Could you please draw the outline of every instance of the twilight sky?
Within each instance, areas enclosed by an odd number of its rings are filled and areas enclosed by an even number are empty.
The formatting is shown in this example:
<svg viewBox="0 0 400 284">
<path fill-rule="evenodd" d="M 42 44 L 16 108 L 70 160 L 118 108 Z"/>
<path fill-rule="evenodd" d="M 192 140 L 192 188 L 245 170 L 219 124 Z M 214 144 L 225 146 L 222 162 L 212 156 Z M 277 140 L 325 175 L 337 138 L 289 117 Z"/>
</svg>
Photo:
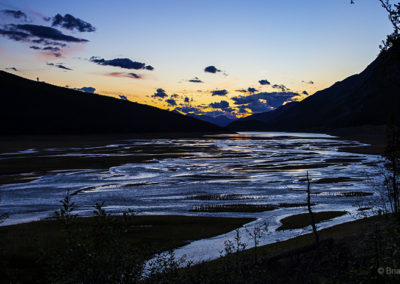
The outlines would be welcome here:
<svg viewBox="0 0 400 284">
<path fill-rule="evenodd" d="M 299 100 L 348 76 L 362 71 L 379 53 L 378 45 L 392 29 L 385 12 L 380 6 L 378 0 L 361 0 L 350 6 L 349 0 L 250 0 L 244 1 L 226 0 L 140 0 L 88 1 L 0 0 L 0 69 L 22 76 L 72 88 L 83 88 L 87 91 L 117 97 L 123 96 L 129 100 L 171 110 L 175 108 L 182 112 L 218 114 L 241 116 L 270 110 L 290 101 Z"/>
</svg>

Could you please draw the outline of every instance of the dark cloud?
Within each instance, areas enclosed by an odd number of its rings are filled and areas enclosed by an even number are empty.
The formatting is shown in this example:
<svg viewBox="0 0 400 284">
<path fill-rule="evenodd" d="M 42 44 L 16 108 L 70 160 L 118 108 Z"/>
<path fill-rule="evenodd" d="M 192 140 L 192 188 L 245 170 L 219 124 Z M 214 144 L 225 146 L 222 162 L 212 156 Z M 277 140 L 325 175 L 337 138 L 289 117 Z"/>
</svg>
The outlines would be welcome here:
<svg viewBox="0 0 400 284">
<path fill-rule="evenodd" d="M 227 90 L 215 90 L 213 91 L 212 92 L 212 96 L 225 96 L 229 93 L 228 92 Z"/>
<path fill-rule="evenodd" d="M 235 91 L 237 92 L 246 93 L 250 93 L 250 94 L 254 93 L 259 91 L 258 90 L 252 87 L 250 87 L 246 90 L 247 89 L 239 89 Z"/>
<path fill-rule="evenodd" d="M 84 87 L 76 89 L 77 90 L 88 93 L 94 94 L 94 93 L 96 89 L 93 87 Z"/>
<path fill-rule="evenodd" d="M 53 16 L 52 26 L 59 26 L 69 30 L 76 30 L 80 32 L 93 32 L 97 29 L 91 25 L 91 24 L 73 16 L 69 14 L 65 14 L 64 16 L 57 14 L 54 18 Z"/>
<path fill-rule="evenodd" d="M 42 47 L 36 46 L 31 46 L 30 48 L 38 50 L 42 50 L 46 52 L 51 52 L 55 57 L 59 57 L 61 56 L 62 48 L 68 47 L 66 46 L 68 45 L 64 43 L 51 40 L 40 39 L 31 40 L 32 44 L 33 43 L 42 45 Z"/>
<path fill-rule="evenodd" d="M 17 68 L 13 67 L 8 67 L 4 69 L 9 70 L 17 72 L 19 71 Z"/>
<path fill-rule="evenodd" d="M 54 28 L 40 25 L 25 24 L 23 25 L 18 25 L 14 26 L 17 30 L 21 30 L 25 32 L 29 32 L 29 36 L 33 37 L 37 37 L 43 39 L 48 39 L 57 41 L 72 42 L 88 42 L 88 40 L 75 37 L 63 34 L 62 32 Z"/>
<path fill-rule="evenodd" d="M 247 89 L 248 92 L 252 94 L 258 91 L 257 89 L 250 87 Z"/>
<path fill-rule="evenodd" d="M 195 107 L 189 106 L 182 106 L 184 107 L 179 107 L 175 109 L 179 111 L 180 111 L 186 114 L 190 113 L 193 114 L 201 114 L 202 112 L 201 110 Z"/>
<path fill-rule="evenodd" d="M 71 71 L 69 70 L 73 70 L 72 69 L 64 66 L 65 65 L 60 64 L 56 64 L 56 67 L 62 69 Z"/>
<path fill-rule="evenodd" d="M 150 71 L 154 70 L 154 67 L 150 65 L 148 65 L 144 68 L 147 70 L 151 70 Z"/>
<path fill-rule="evenodd" d="M 27 15 L 23 12 L 19 10 L 1 10 L 0 12 L 3 14 L 10 16 L 16 19 L 21 19 L 19 20 L 27 21 L 28 19 Z"/>
<path fill-rule="evenodd" d="M 127 97 L 123 95 L 119 95 L 120 99 L 125 101 L 129 101 Z"/>
<path fill-rule="evenodd" d="M 158 88 L 156 91 L 151 97 L 155 98 L 159 98 L 164 99 L 162 98 L 168 97 L 168 96 L 162 88 Z"/>
<path fill-rule="evenodd" d="M 53 41 L 42 39 L 31 40 L 32 43 L 41 44 L 45 46 L 49 46 L 49 45 L 53 46 L 66 47 L 67 45 L 67 44 L 59 42 Z"/>
<path fill-rule="evenodd" d="M 245 109 L 250 109 L 252 113 L 260 113 L 270 111 L 274 109 L 274 108 L 268 105 L 267 103 L 260 100 L 256 100 L 244 105 Z"/>
<path fill-rule="evenodd" d="M 185 97 L 184 100 L 185 103 L 189 103 L 190 101 L 189 97 Z"/>
<path fill-rule="evenodd" d="M 179 98 L 179 95 L 177 94 L 173 94 L 169 97 L 174 98 Z"/>
<path fill-rule="evenodd" d="M 218 69 L 214 66 L 207 66 L 204 70 L 205 72 L 210 73 L 214 73 L 214 74 L 218 72 L 220 72 L 222 71 Z"/>
<path fill-rule="evenodd" d="M 232 97 L 234 104 L 240 106 L 242 109 L 247 108 L 251 110 L 254 113 L 264 112 L 272 110 L 282 105 L 286 102 L 292 101 L 292 98 L 299 95 L 298 93 L 288 92 L 274 92 L 270 93 L 265 92 L 261 93 L 258 93 L 246 96 L 242 96 Z"/>
<path fill-rule="evenodd" d="M 27 24 L 23 25 L 10 25 L 6 25 L 4 29 L 0 29 L 0 35 L 1 35 L 13 40 L 18 41 L 30 42 L 36 44 L 41 44 L 49 48 L 45 49 L 42 47 L 37 48 L 36 47 L 31 46 L 32 49 L 40 49 L 48 52 L 52 52 L 54 56 L 59 57 L 61 56 L 61 49 L 58 47 L 66 47 L 66 44 L 58 41 L 71 42 L 87 42 L 87 40 L 78 38 L 72 36 L 66 35 L 56 29 L 49 27 L 44 26 Z"/>
<path fill-rule="evenodd" d="M 188 80 L 188 82 L 197 83 L 205 83 L 197 77 L 196 77 L 190 80 Z"/>
<path fill-rule="evenodd" d="M 243 113 L 247 113 L 248 112 L 245 106 L 239 106 L 238 113 L 243 114 Z"/>
<path fill-rule="evenodd" d="M 210 103 L 210 105 L 209 106 L 216 109 L 225 109 L 229 108 L 229 102 L 223 100 L 219 102 Z"/>
<path fill-rule="evenodd" d="M 281 92 L 286 92 L 290 91 L 290 89 L 286 87 L 286 86 L 282 84 L 278 85 L 279 84 L 275 84 L 271 87 L 273 88 L 281 90 Z"/>
<path fill-rule="evenodd" d="M 268 80 L 264 79 L 260 80 L 259 81 L 260 85 L 270 85 L 270 82 Z"/>
<path fill-rule="evenodd" d="M 302 94 L 307 95 L 309 95 L 307 91 L 303 91 Z"/>
<path fill-rule="evenodd" d="M 31 49 L 37 50 L 41 50 L 43 51 L 52 53 L 55 57 L 60 57 L 61 55 L 61 48 L 56 46 L 47 46 L 43 47 L 35 46 L 30 46 Z"/>
<path fill-rule="evenodd" d="M 142 79 L 142 75 L 134 73 L 118 72 L 111 72 L 104 75 L 114 77 L 119 77 L 123 78 L 123 77 L 127 78 L 136 79 Z"/>
<path fill-rule="evenodd" d="M 133 61 L 131 59 L 127 58 L 119 58 L 108 60 L 102 59 L 104 58 L 96 57 L 92 56 L 89 60 L 94 63 L 101 65 L 118 67 L 126 69 L 133 69 L 137 70 L 144 69 L 151 70 L 155 69 L 151 66 L 149 66 L 153 69 L 149 69 L 147 65 L 144 63 Z"/>
<path fill-rule="evenodd" d="M 100 65 L 105 65 L 119 67 L 126 69 L 134 69 L 136 70 L 145 69 L 145 64 L 140 62 L 133 61 L 127 58 L 118 58 L 110 60 L 106 60 L 101 58 L 95 58 L 93 57 L 89 60 Z"/>
<path fill-rule="evenodd" d="M 191 115 L 202 116 L 205 118 L 215 118 L 223 116 L 227 118 L 228 119 L 232 119 L 237 118 L 232 113 L 233 109 L 227 108 L 222 110 L 204 111 L 203 108 L 207 108 L 209 106 L 205 105 L 191 106 L 183 105 L 185 106 L 176 107 L 175 110 L 185 114 L 187 115 Z"/>
<path fill-rule="evenodd" d="M 141 79 L 142 77 L 139 75 L 135 73 L 129 73 L 127 74 L 133 78 L 137 79 Z"/>
<path fill-rule="evenodd" d="M 45 63 L 49 66 L 53 66 L 64 70 L 70 71 L 73 69 L 71 69 L 67 67 L 66 67 L 60 63 L 55 63 L 57 64 L 51 63 L 47 62 L 49 63 Z"/>
<path fill-rule="evenodd" d="M 167 102 L 169 106 L 176 106 L 177 104 L 175 100 L 171 98 L 169 99 L 167 99 L 166 102 Z"/>
<path fill-rule="evenodd" d="M 236 117 L 230 113 L 231 109 L 226 109 L 224 110 L 218 110 L 203 112 L 199 113 L 202 115 L 205 115 L 209 117 L 213 117 L 214 118 L 220 116 L 226 116 L 224 117 L 231 119 Z M 230 111 L 225 111 L 228 110 Z"/>
<path fill-rule="evenodd" d="M 18 31 L 14 29 L 7 29 L 9 30 L 4 29 L 0 29 L 0 35 L 16 41 L 29 41 L 29 38 L 33 36 L 29 34 L 24 32 Z"/>
<path fill-rule="evenodd" d="M 302 83 L 309 84 L 313 85 L 315 83 L 312 81 L 304 81 L 303 79 Z"/>
<path fill-rule="evenodd" d="M 41 49 L 45 51 L 57 52 L 61 50 L 59 47 L 47 46 Z"/>
</svg>

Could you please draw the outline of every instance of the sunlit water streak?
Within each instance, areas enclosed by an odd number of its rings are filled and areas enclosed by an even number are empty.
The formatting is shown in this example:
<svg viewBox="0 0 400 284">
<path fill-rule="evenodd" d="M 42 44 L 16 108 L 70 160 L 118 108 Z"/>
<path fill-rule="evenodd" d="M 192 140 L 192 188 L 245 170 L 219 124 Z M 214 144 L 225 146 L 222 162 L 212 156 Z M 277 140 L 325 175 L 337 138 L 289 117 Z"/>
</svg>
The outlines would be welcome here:
<svg viewBox="0 0 400 284">
<path fill-rule="evenodd" d="M 118 214 L 131 207 L 137 214 L 170 214 L 230 217 L 253 217 L 258 219 L 246 226 L 250 229 L 265 222 L 269 223 L 269 233 L 263 236 L 260 245 L 283 240 L 308 231 L 308 228 L 288 231 L 274 231 L 280 224 L 279 220 L 286 216 L 306 212 L 305 207 L 285 208 L 256 213 L 221 212 L 217 213 L 190 211 L 194 206 L 216 204 L 260 204 L 277 205 L 281 203 L 304 203 L 306 199 L 305 193 L 306 185 L 304 181 L 307 169 L 313 181 L 324 178 L 346 177 L 351 179 L 343 182 L 333 183 L 312 183 L 314 211 L 343 210 L 353 213 L 319 224 L 320 228 L 352 220 L 358 209 L 356 205 L 360 197 L 343 197 L 339 193 L 348 192 L 376 192 L 367 181 L 367 175 L 373 175 L 377 170 L 372 164 L 381 160 L 378 156 L 347 153 L 338 151 L 339 147 L 360 146 L 359 142 L 338 140 L 328 135 L 281 133 L 261 133 L 249 132 L 215 137 L 210 136 L 200 139 L 134 139 L 100 147 L 60 149 L 48 148 L 42 155 L 97 157 L 108 157 L 117 155 L 148 156 L 147 162 L 121 165 L 99 170 L 81 170 L 61 171 L 49 174 L 27 183 L 0 186 L 1 210 L 7 212 L 11 215 L 2 225 L 20 223 L 50 217 L 59 206 L 67 191 L 74 194 L 73 200 L 78 207 L 77 212 L 82 215 L 90 215 L 96 202 L 105 201 L 107 211 Z M 234 238 L 234 232 L 194 242 L 176 251 L 177 257 L 186 254 L 190 260 L 199 261 L 218 257 L 223 249 L 225 240 Z M 197 200 L 194 196 L 233 194 L 239 196 L 234 200 Z M 2 159 L 10 155 L 22 157 L 28 153 L 36 153 L 35 148 L 17 153 L 0 154 Z M 241 228 L 242 240 L 251 248 L 251 241 L 247 236 L 245 228 Z M 160 158 L 160 154 L 171 154 L 167 149 L 182 156 L 178 158 Z M 154 150 L 159 148 L 161 152 L 154 159 Z M 362 199 L 374 198 L 367 196 Z"/>
</svg>

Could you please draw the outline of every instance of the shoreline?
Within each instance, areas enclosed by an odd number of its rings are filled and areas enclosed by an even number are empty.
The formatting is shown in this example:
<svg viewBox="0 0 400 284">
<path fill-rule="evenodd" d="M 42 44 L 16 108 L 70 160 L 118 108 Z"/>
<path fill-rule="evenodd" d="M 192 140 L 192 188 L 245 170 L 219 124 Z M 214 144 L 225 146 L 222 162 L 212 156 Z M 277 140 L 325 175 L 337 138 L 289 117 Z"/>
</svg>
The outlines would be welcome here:
<svg viewBox="0 0 400 284">
<path fill-rule="evenodd" d="M 318 233 L 321 239 L 321 240 L 329 238 L 338 239 L 336 240 L 343 239 L 349 237 L 355 237 L 356 234 L 361 235 L 365 229 L 365 226 L 367 226 L 379 219 L 379 216 L 375 215 L 366 217 L 349 221 L 324 228 L 318 230 Z M 287 245 L 290 247 L 285 250 L 289 250 L 297 248 L 303 245 L 309 245 L 315 241 L 313 232 L 310 232 L 303 235 L 298 236 L 293 238 L 265 245 L 260 247 L 261 250 L 271 251 L 278 250 L 274 253 L 278 254 L 281 253 L 277 248 L 281 249 Z M 317 224 L 316 224 L 318 229 L 318 222 Z"/>
<path fill-rule="evenodd" d="M 34 148 L 54 148 L 75 147 L 84 145 L 87 146 L 103 146 L 109 143 L 121 142 L 126 140 L 135 139 L 170 139 L 175 138 L 179 139 L 190 138 L 202 138 L 206 135 L 217 135 L 223 133 L 230 134 L 229 129 L 225 132 L 185 132 L 145 133 L 147 132 L 139 133 L 128 133 L 82 134 L 83 135 L 75 134 L 54 134 L 32 135 L 27 134 L 15 135 L 0 135 L 0 154 L 2 153 L 22 151 Z"/>
<path fill-rule="evenodd" d="M 357 141 L 368 145 L 364 146 L 354 147 L 346 147 L 338 149 L 341 152 L 348 152 L 358 154 L 363 154 L 382 155 L 384 151 L 386 144 L 386 126 L 382 125 L 380 126 L 366 126 L 346 128 L 342 128 L 329 131 L 325 132 L 328 134 L 333 135 L 338 137 L 338 139 L 345 140 Z"/>
<path fill-rule="evenodd" d="M 232 253 L 211 261 L 200 263 L 188 269 L 183 269 L 183 274 L 187 273 L 190 275 L 198 273 L 201 275 L 202 271 L 207 271 L 209 278 L 214 279 L 221 276 L 221 270 L 234 264 L 239 271 L 234 275 L 242 276 L 243 270 L 248 271 L 243 280 L 251 276 L 255 277 L 259 276 L 265 279 L 265 272 L 269 275 L 273 275 L 270 279 L 274 280 L 288 277 L 292 281 L 286 281 L 281 283 L 298 283 L 299 279 L 297 278 L 296 273 L 303 273 L 304 269 L 308 270 L 310 266 L 314 266 L 313 271 L 318 273 L 316 279 L 322 280 L 330 279 L 336 275 L 346 276 L 346 272 L 350 269 L 354 268 L 354 263 L 361 264 L 366 260 L 371 259 L 371 252 L 366 250 L 368 241 L 371 241 L 371 234 L 376 234 L 376 229 L 378 225 L 381 229 L 390 224 L 390 215 L 383 215 L 379 216 L 371 216 L 337 225 L 324 229 L 319 230 L 320 243 L 317 246 L 313 233 L 306 234 L 293 238 L 259 247 Z M 368 271 L 372 276 L 378 267 L 370 267 Z M 306 282 L 311 279 L 307 277 L 299 282 Z M 294 278 L 286 273 L 294 273 Z M 361 275 L 355 274 L 356 280 Z M 343 258 L 337 259 L 340 254 Z M 322 274 L 322 278 L 317 277 Z"/>
</svg>

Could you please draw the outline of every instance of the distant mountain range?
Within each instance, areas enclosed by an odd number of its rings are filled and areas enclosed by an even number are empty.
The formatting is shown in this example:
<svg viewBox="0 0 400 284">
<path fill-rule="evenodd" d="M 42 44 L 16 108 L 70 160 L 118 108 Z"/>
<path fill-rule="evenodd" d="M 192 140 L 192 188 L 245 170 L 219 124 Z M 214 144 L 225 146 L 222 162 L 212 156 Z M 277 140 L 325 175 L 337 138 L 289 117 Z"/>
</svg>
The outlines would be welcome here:
<svg viewBox="0 0 400 284">
<path fill-rule="evenodd" d="M 0 70 L 0 135 L 15 134 L 78 134 L 101 133 L 144 133 L 179 132 L 222 132 L 227 130 L 215 125 L 193 118 L 145 105 L 95 94 L 91 94 L 26 79 Z"/>
<path fill-rule="evenodd" d="M 236 121 L 230 124 L 228 128 L 236 130 L 302 131 L 324 131 L 333 129 L 366 125 L 383 125 L 393 118 L 400 122 L 400 44 L 397 44 L 387 51 L 383 51 L 364 71 L 359 74 L 351 76 L 337 83 L 326 89 L 317 92 L 313 95 L 298 103 L 290 103 L 280 107 L 273 111 L 253 115 Z"/>
<path fill-rule="evenodd" d="M 217 125 L 221 127 L 225 127 L 237 119 L 231 119 L 225 116 L 226 115 L 221 115 L 214 117 L 207 115 L 203 115 L 187 114 L 187 116 L 193 117 L 197 119 L 211 123 Z"/>
</svg>

